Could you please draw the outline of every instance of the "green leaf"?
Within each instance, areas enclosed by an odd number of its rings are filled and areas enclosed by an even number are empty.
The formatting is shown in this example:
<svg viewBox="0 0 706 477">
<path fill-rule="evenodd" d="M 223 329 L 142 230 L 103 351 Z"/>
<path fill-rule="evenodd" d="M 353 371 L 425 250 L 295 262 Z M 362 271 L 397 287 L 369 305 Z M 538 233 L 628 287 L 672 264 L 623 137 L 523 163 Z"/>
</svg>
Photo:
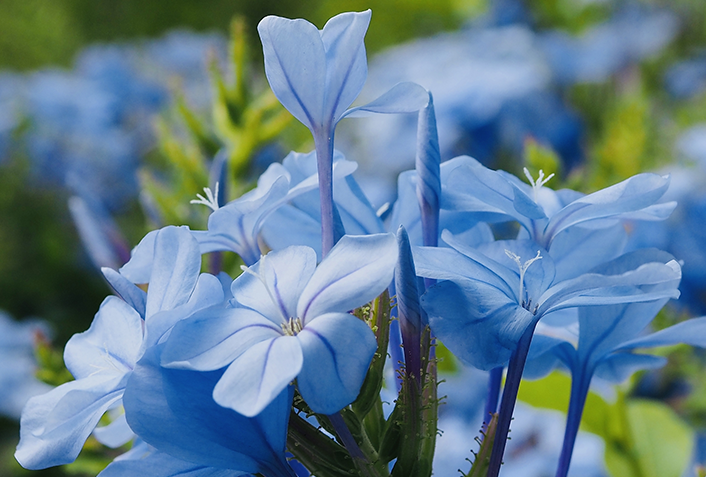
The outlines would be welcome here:
<svg viewBox="0 0 706 477">
<path fill-rule="evenodd" d="M 606 465 L 610 474 L 616 477 L 679 477 L 683 475 L 689 463 L 693 445 L 694 434 L 692 429 L 678 417 L 672 409 L 658 401 L 636 400 L 629 400 L 626 405 L 625 419 L 628 427 L 629 442 L 606 442 Z"/>
</svg>

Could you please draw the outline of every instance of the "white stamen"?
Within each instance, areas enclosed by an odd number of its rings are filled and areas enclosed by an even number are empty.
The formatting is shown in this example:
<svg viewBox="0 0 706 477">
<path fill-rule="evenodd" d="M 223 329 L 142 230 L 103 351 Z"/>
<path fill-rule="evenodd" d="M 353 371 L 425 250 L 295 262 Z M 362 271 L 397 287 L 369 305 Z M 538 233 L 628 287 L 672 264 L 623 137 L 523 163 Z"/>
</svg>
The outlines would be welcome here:
<svg viewBox="0 0 706 477">
<path fill-rule="evenodd" d="M 528 169 L 525 167 L 523 170 L 525 175 L 528 179 L 533 189 L 533 194 L 536 203 L 539 189 L 545 185 L 550 179 L 554 177 L 554 172 L 545 178 L 543 170 L 540 169 L 536 182 L 531 175 Z"/>
<path fill-rule="evenodd" d="M 193 204 L 198 204 L 205 205 L 213 210 L 214 212 L 219 209 L 218 199 L 219 189 L 219 184 L 220 183 L 216 182 L 215 187 L 215 194 L 211 189 L 207 187 L 203 189 L 206 195 L 206 197 L 200 194 L 197 194 L 198 199 L 191 200 L 190 203 Z"/>
<path fill-rule="evenodd" d="M 303 327 L 302 323 L 300 318 L 290 317 L 287 323 L 282 323 L 281 327 L 286 336 L 295 336 L 302 331 Z"/>
<path fill-rule="evenodd" d="M 520 283 L 519 294 L 518 298 L 522 307 L 529 309 L 530 303 L 525 303 L 524 296 L 524 277 L 527 270 L 532 263 L 543 258 L 541 255 L 539 250 L 537 251 L 537 255 L 533 258 L 522 263 L 520 256 L 509 250 L 505 249 L 506 255 L 514 261 L 518 266 L 520 274 Z"/>
</svg>

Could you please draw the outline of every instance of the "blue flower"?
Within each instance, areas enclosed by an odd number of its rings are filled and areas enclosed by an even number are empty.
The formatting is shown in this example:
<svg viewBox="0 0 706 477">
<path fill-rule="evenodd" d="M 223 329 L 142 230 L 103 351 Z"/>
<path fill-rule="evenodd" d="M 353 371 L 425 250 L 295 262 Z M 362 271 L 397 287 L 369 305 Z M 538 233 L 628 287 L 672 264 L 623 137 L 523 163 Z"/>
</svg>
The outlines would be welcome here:
<svg viewBox="0 0 706 477">
<path fill-rule="evenodd" d="M 290 179 L 291 186 L 304 193 L 287 196 L 288 203 L 278 208 L 265 220 L 262 229 L 263 238 L 271 249 L 278 250 L 291 245 L 306 245 L 317 251 L 317 256 L 321 258 L 321 230 L 320 199 L 316 190 L 303 191 L 304 182 L 317 174 L 316 159 L 313 153 L 307 154 L 291 153 L 281 163 Z M 343 231 L 349 235 L 364 235 L 384 232 L 384 228 L 382 222 L 362 192 L 352 173 L 357 166 L 355 162 L 345 160 L 342 154 L 335 150 L 334 157 L 334 199 Z"/>
<path fill-rule="evenodd" d="M 620 220 L 631 219 L 649 221 L 665 220 L 676 206 L 676 202 L 656 203 L 666 191 L 669 185 L 669 177 L 650 173 L 638 174 L 619 183 L 588 195 L 570 190 L 554 191 L 544 186 L 553 176 L 545 177 L 541 171 L 536 180 L 525 170 L 530 186 L 509 173 L 489 169 L 474 160 L 468 159 L 462 168 L 457 168 L 446 184 L 451 193 L 446 195 L 447 207 L 454 210 L 474 212 L 477 218 L 491 222 L 517 221 L 522 228 L 518 238 L 529 238 L 549 252 L 558 267 L 560 278 L 572 278 L 600 263 L 616 257 L 623 249 L 626 238 Z"/>
<path fill-rule="evenodd" d="M 283 477 L 295 476 L 285 459 L 286 436 L 293 395 L 293 386 L 287 387 L 255 418 L 245 417 L 215 403 L 211 394 L 223 371 L 204 372 L 164 368 L 159 365 L 163 344 L 147 351 L 130 376 L 124 397 L 124 405 L 129 425 L 143 440 L 159 451 L 148 456 L 147 462 L 124 461 L 112 464 L 119 469 L 136 468 L 142 471 L 141 475 L 159 462 L 166 463 L 168 467 L 211 475 L 219 470 L 228 476 L 255 473 Z M 167 460 L 165 454 L 174 458 Z"/>
<path fill-rule="evenodd" d="M 196 314 L 173 329 L 162 357 L 165 366 L 208 371 L 228 367 L 213 391 L 215 401 L 246 416 L 256 416 L 296 378 L 299 391 L 314 412 L 329 414 L 337 412 L 356 398 L 377 345 L 369 325 L 347 312 L 375 298 L 390 284 L 397 257 L 394 236 L 381 235 L 345 236 L 317 268 L 315 251 L 307 247 L 294 246 L 268 254 L 233 282 L 233 306 L 226 308 L 215 307 Z"/>
<path fill-rule="evenodd" d="M 524 333 L 535 326 L 543 316 L 562 309 L 580 306 L 649 301 L 678 296 L 678 291 L 670 289 L 655 289 L 655 285 L 672 281 L 681 277 L 679 265 L 674 261 L 662 261 L 663 257 L 653 250 L 643 251 L 639 260 L 633 255 L 623 256 L 606 265 L 605 272 L 597 271 L 566 280 L 557 281 L 553 258 L 536 243 L 530 240 L 500 241 L 479 245 L 476 250 L 458 242 L 450 233 L 443 233 L 442 237 L 452 248 L 432 248 L 422 247 L 415 250 L 415 260 L 417 275 L 444 280 L 428 290 L 422 298 L 422 305 L 428 315 L 432 329 L 439 337 L 460 359 L 481 369 L 488 370 L 506 363 Z"/>
<path fill-rule="evenodd" d="M 132 259 L 123 269 L 128 278 L 116 272 L 106 273 L 108 280 L 126 300 L 108 296 L 103 303 L 88 331 L 73 336 L 67 344 L 64 353 L 65 364 L 76 380 L 64 384 L 43 395 L 30 399 L 23 411 L 21 422 L 21 438 L 15 456 L 25 468 L 38 469 L 72 462 L 76 458 L 89 434 L 93 431 L 104 412 L 120 404 L 129 377 L 145 350 L 158 342 L 177 321 L 202 307 L 214 305 L 223 301 L 223 289 L 217 278 L 206 274 L 200 275 L 201 257 L 198 246 L 187 228 L 168 227 L 150 235 L 137 246 Z M 132 278 L 138 283 L 150 283 L 147 294 L 131 283 Z M 131 437 L 129 430 L 124 435 Z"/>
<path fill-rule="evenodd" d="M 324 257 L 335 243 L 334 224 L 335 217 L 331 171 L 333 158 L 334 133 L 336 125 L 344 116 L 351 115 L 361 116 L 370 113 L 395 113 L 416 111 L 428 104 L 428 96 L 425 90 L 418 85 L 410 83 L 401 83 L 374 101 L 364 106 L 348 109 L 363 87 L 367 74 L 367 60 L 363 41 L 372 14 L 370 10 L 359 13 L 350 12 L 337 15 L 329 20 L 321 31 L 303 19 L 291 20 L 273 16 L 265 17 L 258 26 L 264 53 L 266 74 L 274 94 L 289 111 L 312 132 L 316 150 L 321 200 L 322 250 Z"/>
<path fill-rule="evenodd" d="M 4 366 L 0 374 L 0 415 L 15 419 L 19 418 L 23 407 L 31 397 L 48 392 L 52 387 L 39 381 L 35 376 L 37 364 L 34 354 L 34 346 L 37 339 L 46 334 L 45 325 L 37 320 L 28 320 L 21 322 L 16 322 L 8 315 L 0 310 L 0 357 L 4 362 L 12 364 Z"/>
</svg>

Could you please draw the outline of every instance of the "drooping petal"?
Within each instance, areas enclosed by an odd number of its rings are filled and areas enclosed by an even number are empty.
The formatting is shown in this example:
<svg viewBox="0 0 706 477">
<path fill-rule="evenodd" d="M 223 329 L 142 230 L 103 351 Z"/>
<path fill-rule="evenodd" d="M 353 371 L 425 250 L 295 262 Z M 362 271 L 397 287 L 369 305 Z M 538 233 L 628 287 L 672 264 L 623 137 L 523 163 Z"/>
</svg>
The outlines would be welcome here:
<svg viewBox="0 0 706 477">
<path fill-rule="evenodd" d="M 595 371 L 594 375 L 602 379 L 615 383 L 623 382 L 629 377 L 637 371 L 641 370 L 658 368 L 663 366 L 668 362 L 665 357 L 643 354 L 621 353 L 618 353 L 607 356 L 598 362 Z"/>
<path fill-rule="evenodd" d="M 141 356 L 143 337 L 143 321 L 137 312 L 126 303 L 117 297 L 109 296 L 104 300 L 89 329 L 85 332 L 74 335 L 67 343 L 64 353 L 64 359 L 67 367 L 76 379 L 86 378 L 90 376 L 99 375 L 110 377 L 119 377 L 131 371 Z"/>
<path fill-rule="evenodd" d="M 291 391 L 286 390 L 274 398 L 272 403 L 261 415 L 254 418 L 247 418 L 217 404 L 212 398 L 213 387 L 222 375 L 222 371 L 204 372 L 170 369 L 159 366 L 161 345 L 148 350 L 136 368 L 129 382 L 124 399 L 124 404 L 129 424 L 140 437 L 158 450 L 187 461 L 205 466 L 278 476 L 288 476 L 284 454 L 284 444 L 292 397 Z M 236 387 L 233 392 L 237 394 L 241 391 Z"/>
<path fill-rule="evenodd" d="M 69 463 L 74 461 L 80 452 L 86 440 L 96 426 L 104 412 L 117 402 L 122 397 L 125 386 L 124 376 L 113 376 L 97 375 L 66 383 L 45 394 L 31 398 L 23 410 L 21 421 L 20 438 L 15 457 L 22 466 L 28 469 L 35 470 Z"/>
<path fill-rule="evenodd" d="M 261 258 L 259 262 L 241 275 L 234 281 L 231 289 L 235 301 L 239 304 L 257 311 L 265 317 L 278 325 L 285 323 L 291 318 L 301 316 L 296 313 L 299 297 L 316 270 L 316 254 L 311 248 L 303 246 L 292 246 L 278 251 L 272 252 Z"/>
<path fill-rule="evenodd" d="M 352 108 L 345 112 L 342 117 L 355 118 L 360 118 L 367 117 L 373 114 L 383 114 L 410 113 L 418 111 L 423 108 L 428 104 L 428 92 L 418 84 L 410 82 L 403 82 L 397 84 L 374 100 L 364 105 Z"/>
<path fill-rule="evenodd" d="M 218 382 L 213 392 L 213 397 L 217 403 L 248 417 L 256 416 L 274 400 L 300 372 L 303 360 L 301 346 L 297 338 L 293 336 L 282 336 L 263 341 L 252 346 L 232 362 Z"/>
<path fill-rule="evenodd" d="M 330 313 L 318 317 L 304 328 L 296 337 L 300 342 L 303 355 L 303 365 L 297 380 L 298 389 L 304 399 L 314 412 L 325 414 L 333 414 L 355 400 L 358 394 L 377 346 L 374 334 L 367 324 L 353 315 L 342 313 Z"/>
<path fill-rule="evenodd" d="M 282 334 L 282 329 L 257 312 L 247 308 L 226 308 L 217 307 L 204 310 L 176 324 L 167 340 L 161 358 L 164 367 L 210 371 L 219 369 L 229 364 L 256 343 L 278 337 Z"/>
<path fill-rule="evenodd" d="M 320 127 L 324 113 L 324 93 L 326 89 L 327 61 L 325 49 L 319 30 L 312 24 L 302 19 L 292 20 L 274 16 L 266 16 L 258 25 L 258 31 L 262 42 L 265 64 L 265 70 L 268 81 L 276 97 L 292 115 L 310 129 Z"/>
<path fill-rule="evenodd" d="M 305 325 L 319 315 L 330 312 L 346 312 L 364 304 L 376 297 L 391 283 L 397 258 L 395 237 L 391 234 L 377 234 L 364 236 L 344 236 L 319 265 L 301 294 L 297 308 L 297 315 Z"/>
<path fill-rule="evenodd" d="M 682 343 L 703 348 L 706 347 L 706 317 L 701 317 L 688 320 L 677 324 L 649 335 L 631 340 L 622 344 L 619 348 L 624 350 L 637 348 L 650 347 L 667 346 Z"/>
</svg>

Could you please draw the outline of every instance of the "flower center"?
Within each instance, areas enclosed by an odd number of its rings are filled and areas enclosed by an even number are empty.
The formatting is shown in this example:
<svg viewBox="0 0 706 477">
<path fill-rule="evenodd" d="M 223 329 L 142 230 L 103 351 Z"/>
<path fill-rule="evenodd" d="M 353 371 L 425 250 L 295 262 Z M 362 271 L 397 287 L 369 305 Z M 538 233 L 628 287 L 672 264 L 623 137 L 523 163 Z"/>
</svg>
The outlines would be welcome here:
<svg viewBox="0 0 706 477">
<path fill-rule="evenodd" d="M 537 255 L 533 258 L 524 262 L 521 261 L 521 257 L 509 250 L 505 249 L 505 254 L 514 261 L 518 266 L 520 274 L 520 285 L 518 298 L 522 307 L 534 314 L 537 311 L 538 305 L 535 306 L 534 310 L 531 309 L 532 303 L 531 297 L 525 297 L 524 277 L 527 270 L 534 262 L 543 258 L 538 249 Z"/>
<path fill-rule="evenodd" d="M 296 317 L 290 317 L 286 323 L 281 323 L 281 328 L 285 335 L 290 336 L 295 336 L 302 331 L 303 327 L 302 323 L 300 318 Z"/>
</svg>

